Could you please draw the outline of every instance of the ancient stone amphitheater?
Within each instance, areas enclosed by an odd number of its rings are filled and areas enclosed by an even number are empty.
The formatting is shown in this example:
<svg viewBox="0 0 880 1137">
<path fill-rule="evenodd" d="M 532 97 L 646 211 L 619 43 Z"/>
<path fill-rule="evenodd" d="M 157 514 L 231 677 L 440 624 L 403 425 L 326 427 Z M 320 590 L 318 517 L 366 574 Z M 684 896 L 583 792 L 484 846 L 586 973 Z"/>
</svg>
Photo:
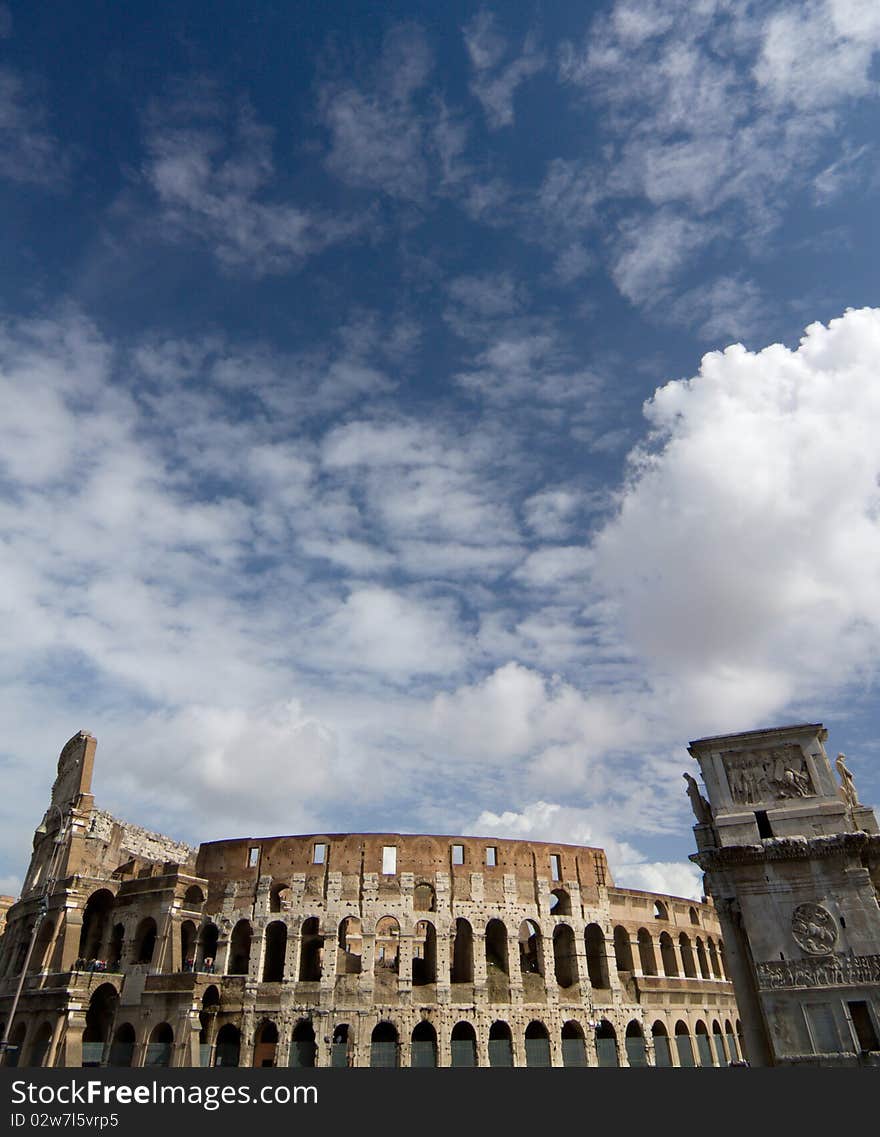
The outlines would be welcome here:
<svg viewBox="0 0 880 1137">
<path fill-rule="evenodd" d="M 0 1015 L 8 1029 L 7 1063 L 64 1066 L 549 1066 L 724 1065 L 741 1057 L 737 1012 L 712 905 L 613 886 L 603 850 L 571 845 L 470 837 L 387 834 L 320 834 L 217 841 L 191 849 L 95 810 L 90 788 L 95 739 L 81 732 L 63 750 L 51 805 L 35 836 L 34 854 L 22 896 L 10 909 L 0 949 Z M 17 1006 L 13 1002 L 22 973 L 25 979 Z"/>
</svg>

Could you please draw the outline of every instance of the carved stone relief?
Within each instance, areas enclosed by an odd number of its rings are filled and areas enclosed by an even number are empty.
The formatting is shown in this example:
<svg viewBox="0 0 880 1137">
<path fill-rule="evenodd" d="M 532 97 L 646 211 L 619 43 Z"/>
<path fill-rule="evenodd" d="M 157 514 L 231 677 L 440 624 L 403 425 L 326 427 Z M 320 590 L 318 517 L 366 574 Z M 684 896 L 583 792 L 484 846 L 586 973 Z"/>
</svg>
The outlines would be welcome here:
<svg viewBox="0 0 880 1137">
<path fill-rule="evenodd" d="M 812 958 L 797 960 L 758 962 L 756 966 L 758 985 L 761 989 L 772 989 L 798 987 L 855 986 L 880 983 L 880 955 L 862 956 L 851 956 L 839 954 L 830 954 L 822 958 Z"/>
<path fill-rule="evenodd" d="M 748 751 L 728 751 L 723 753 L 722 757 L 732 797 L 737 804 L 755 804 L 771 800 L 811 797 L 816 795 L 816 790 L 799 746 L 790 745 L 756 752 Z"/>
<path fill-rule="evenodd" d="M 836 923 L 830 912 L 820 905 L 811 903 L 799 905 L 792 914 L 792 935 L 796 943 L 810 955 L 825 955 L 831 953 L 837 940 L 838 934 Z"/>
</svg>

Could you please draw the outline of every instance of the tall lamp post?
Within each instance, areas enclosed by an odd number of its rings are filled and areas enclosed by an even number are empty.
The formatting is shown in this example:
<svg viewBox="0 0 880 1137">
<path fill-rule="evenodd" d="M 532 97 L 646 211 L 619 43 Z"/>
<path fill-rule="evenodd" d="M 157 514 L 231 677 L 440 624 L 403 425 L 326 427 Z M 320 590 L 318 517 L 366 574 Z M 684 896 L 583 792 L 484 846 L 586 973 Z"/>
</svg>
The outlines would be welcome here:
<svg viewBox="0 0 880 1137">
<path fill-rule="evenodd" d="M 58 805 L 53 804 L 49 808 L 58 812 L 61 824 L 53 840 L 54 847 L 38 903 L 38 910 L 10 1011 L 0 1045 L 0 1061 L 4 1065 L 8 1065 L 8 1054 L 17 1048 L 10 1045 L 9 1039 L 35 944 L 40 930 L 48 911 L 49 896 L 55 884 L 61 855 L 67 836 L 69 816 L 64 814 Z M 37 835 L 45 836 L 48 831 L 45 821 L 35 831 Z"/>
</svg>

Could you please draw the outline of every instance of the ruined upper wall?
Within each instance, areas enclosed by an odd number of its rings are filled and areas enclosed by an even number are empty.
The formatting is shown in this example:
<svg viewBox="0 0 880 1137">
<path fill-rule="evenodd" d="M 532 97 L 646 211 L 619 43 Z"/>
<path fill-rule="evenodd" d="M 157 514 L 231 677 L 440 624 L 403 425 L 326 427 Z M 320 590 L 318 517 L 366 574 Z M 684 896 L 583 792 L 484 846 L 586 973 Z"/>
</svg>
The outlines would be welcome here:
<svg viewBox="0 0 880 1137">
<path fill-rule="evenodd" d="M 109 850 L 113 850 L 113 856 L 121 860 L 139 859 L 164 864 L 170 862 L 182 865 L 194 865 L 198 850 L 185 843 L 116 818 L 106 811 L 94 809 L 91 813 L 87 837 L 104 842 Z"/>
</svg>

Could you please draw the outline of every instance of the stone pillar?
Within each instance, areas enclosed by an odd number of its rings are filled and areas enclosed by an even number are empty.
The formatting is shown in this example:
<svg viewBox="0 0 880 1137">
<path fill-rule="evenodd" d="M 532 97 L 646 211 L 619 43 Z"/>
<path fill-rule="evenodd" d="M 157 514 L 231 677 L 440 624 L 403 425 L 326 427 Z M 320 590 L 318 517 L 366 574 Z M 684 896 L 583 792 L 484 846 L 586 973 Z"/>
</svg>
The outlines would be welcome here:
<svg viewBox="0 0 880 1137">
<path fill-rule="evenodd" d="M 63 943 L 60 968 L 61 971 L 71 971 L 79 954 L 79 941 L 82 930 L 83 914 L 79 908 L 67 907 L 65 911 L 63 929 Z"/>
<path fill-rule="evenodd" d="M 338 951 L 337 940 L 337 932 L 331 927 L 329 935 L 327 928 L 321 929 L 322 939 L 321 977 L 320 983 L 319 1006 L 329 1009 L 333 1007 L 337 972 Z"/>
<path fill-rule="evenodd" d="M 299 932 L 294 932 L 288 925 L 288 934 L 285 952 L 284 971 L 284 977 L 294 983 L 298 982 L 299 974 L 301 939 Z"/>
<path fill-rule="evenodd" d="M 64 1066 L 69 1067 L 82 1067 L 83 1055 L 83 1035 L 86 1024 L 86 1008 L 70 1009 L 67 1018 L 67 1029 L 65 1039 Z"/>
<path fill-rule="evenodd" d="M 405 933 L 401 930 L 398 942 L 398 996 L 401 1004 L 412 1004 L 412 969 L 413 937 L 411 932 Z"/>
<path fill-rule="evenodd" d="M 473 955 L 473 973 L 475 1001 L 486 1000 L 488 996 L 487 987 L 487 973 L 485 939 L 485 930 L 474 930 L 472 935 Z"/>
<path fill-rule="evenodd" d="M 226 975 L 228 971 L 231 942 L 231 928 L 224 926 L 217 928 L 219 932 L 214 966 L 216 975 Z"/>
<path fill-rule="evenodd" d="M 262 972 L 265 947 L 265 927 L 262 921 L 258 923 L 252 922 L 252 930 L 248 963 L 248 982 L 262 982 Z"/>
<path fill-rule="evenodd" d="M 67 1015 L 62 1013 L 57 1016 L 44 1065 L 48 1068 L 55 1066 L 59 1051 L 59 1043 L 63 1032 L 67 1022 Z"/>
<path fill-rule="evenodd" d="M 436 978 L 437 1001 L 439 1005 L 445 1005 L 451 1003 L 451 984 L 450 980 L 451 970 L 452 947 L 454 936 L 454 924 L 451 933 L 448 928 L 441 930 L 440 925 L 436 926 Z"/>
<path fill-rule="evenodd" d="M 641 978 L 644 974 L 642 967 L 638 937 L 637 933 L 629 936 L 630 952 L 632 957 L 633 971 L 632 973 L 634 977 Z"/>
<path fill-rule="evenodd" d="M 367 932 L 362 931 L 362 968 L 358 984 L 358 992 L 360 997 L 368 1002 L 372 1002 L 375 983 L 374 969 L 375 965 L 375 931 Z"/>
<path fill-rule="evenodd" d="M 524 1002 L 524 986 L 520 960 L 518 932 L 509 933 L 507 943 L 509 1000 L 512 1005 L 521 1006 Z"/>
</svg>

